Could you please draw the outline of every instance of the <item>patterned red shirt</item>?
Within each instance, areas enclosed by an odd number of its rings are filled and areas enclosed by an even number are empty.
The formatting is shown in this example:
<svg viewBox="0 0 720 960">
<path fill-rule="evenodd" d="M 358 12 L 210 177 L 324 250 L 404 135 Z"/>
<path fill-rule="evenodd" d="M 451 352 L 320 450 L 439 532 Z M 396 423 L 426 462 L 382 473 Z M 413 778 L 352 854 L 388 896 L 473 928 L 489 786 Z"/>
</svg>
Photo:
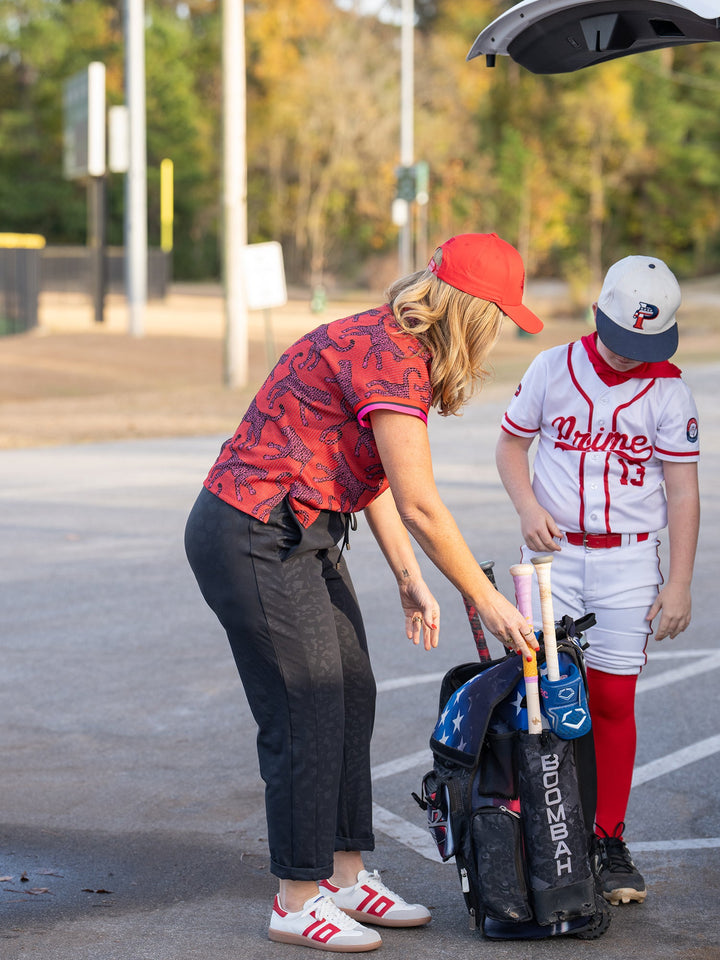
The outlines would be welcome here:
<svg viewBox="0 0 720 960">
<path fill-rule="evenodd" d="M 398 326 L 388 304 L 320 326 L 302 337 L 285 352 L 255 397 L 233 437 L 224 443 L 219 456 L 204 483 L 208 490 L 244 512 L 266 522 L 272 509 L 287 496 L 302 526 L 309 527 L 321 509 L 347 513 L 363 509 L 388 486 L 368 417 L 374 409 L 382 408 L 417 416 L 426 422 L 431 403 L 430 356 L 420 343 Z"/>
</svg>

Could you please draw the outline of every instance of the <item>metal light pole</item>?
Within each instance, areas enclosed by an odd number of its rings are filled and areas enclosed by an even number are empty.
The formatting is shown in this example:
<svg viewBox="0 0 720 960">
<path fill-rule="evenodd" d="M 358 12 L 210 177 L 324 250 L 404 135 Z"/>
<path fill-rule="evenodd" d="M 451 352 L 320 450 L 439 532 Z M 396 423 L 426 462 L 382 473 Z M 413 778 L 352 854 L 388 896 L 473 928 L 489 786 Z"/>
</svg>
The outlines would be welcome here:
<svg viewBox="0 0 720 960">
<path fill-rule="evenodd" d="M 88 245 L 90 249 L 95 322 L 103 323 L 104 318 L 106 255 L 106 71 L 104 63 L 95 61 L 88 65 L 88 142 L 87 146 L 88 198 Z"/>
<path fill-rule="evenodd" d="M 401 41 L 401 109 L 400 158 L 401 168 L 411 168 L 414 161 L 414 119 L 413 112 L 414 88 L 414 0 L 402 0 Z M 411 201 L 405 200 L 405 222 L 400 226 L 399 243 L 399 257 L 400 277 L 412 273 L 413 267 Z"/>
<path fill-rule="evenodd" d="M 145 48 L 145 32 L 144 0 L 125 0 L 125 85 L 128 114 L 129 138 L 128 169 L 126 177 L 125 218 L 125 260 L 126 288 L 129 316 L 129 334 L 139 337 L 144 334 L 144 316 L 147 297 L 147 192 Z"/>
<path fill-rule="evenodd" d="M 230 388 L 245 386 L 248 378 L 248 324 L 246 296 L 244 287 L 242 258 L 247 239 L 246 99 L 244 13 L 244 0 L 222 0 L 223 22 L 222 68 L 223 76 L 223 276 L 225 299 L 225 337 L 224 382 Z"/>
</svg>

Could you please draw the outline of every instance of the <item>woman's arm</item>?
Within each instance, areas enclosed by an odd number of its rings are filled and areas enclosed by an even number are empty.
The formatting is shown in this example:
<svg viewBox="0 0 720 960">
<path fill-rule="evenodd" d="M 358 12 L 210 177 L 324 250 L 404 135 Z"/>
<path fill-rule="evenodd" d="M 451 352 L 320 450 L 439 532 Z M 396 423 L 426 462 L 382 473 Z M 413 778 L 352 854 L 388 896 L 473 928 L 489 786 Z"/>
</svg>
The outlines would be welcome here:
<svg viewBox="0 0 720 960">
<path fill-rule="evenodd" d="M 378 410 L 371 414 L 373 431 L 378 450 L 401 521 L 423 551 L 456 588 L 476 606 L 485 625 L 501 642 L 512 649 L 519 648 L 526 656 L 530 653 L 525 639 L 528 629 L 527 623 L 516 608 L 495 589 L 483 572 L 463 538 L 450 512 L 441 499 L 434 481 L 430 449 L 426 426 L 419 418 L 386 410 Z M 533 634 L 528 639 L 534 647 L 538 646 Z"/>
<path fill-rule="evenodd" d="M 391 490 L 388 489 L 365 508 L 364 513 L 371 530 L 383 553 L 397 581 L 405 617 L 406 635 L 417 645 L 420 641 L 421 631 L 424 637 L 424 645 L 427 650 L 438 645 L 440 620 L 439 605 L 424 581 L 408 534 L 395 505 Z"/>
</svg>

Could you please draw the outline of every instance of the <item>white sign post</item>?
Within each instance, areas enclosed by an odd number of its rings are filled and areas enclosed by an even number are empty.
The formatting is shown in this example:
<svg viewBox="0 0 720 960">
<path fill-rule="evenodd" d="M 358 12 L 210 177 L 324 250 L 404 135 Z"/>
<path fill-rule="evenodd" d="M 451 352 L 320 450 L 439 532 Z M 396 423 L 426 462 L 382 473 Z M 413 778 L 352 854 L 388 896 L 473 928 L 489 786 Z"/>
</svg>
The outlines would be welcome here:
<svg viewBox="0 0 720 960">
<path fill-rule="evenodd" d="M 274 241 L 248 245 L 244 248 L 242 260 L 244 284 L 247 308 L 253 310 L 264 310 L 266 355 L 269 368 L 273 367 L 277 359 L 272 328 L 271 309 L 288 303 L 281 243 Z"/>
<path fill-rule="evenodd" d="M 103 62 L 93 61 L 85 69 L 67 79 L 63 87 L 64 127 L 64 175 L 66 179 L 85 179 L 87 183 L 88 211 L 88 232 L 87 243 L 90 258 L 95 321 L 102 323 L 104 319 L 106 222 L 105 209 L 106 149 L 106 97 L 105 93 L 106 71 Z"/>
</svg>

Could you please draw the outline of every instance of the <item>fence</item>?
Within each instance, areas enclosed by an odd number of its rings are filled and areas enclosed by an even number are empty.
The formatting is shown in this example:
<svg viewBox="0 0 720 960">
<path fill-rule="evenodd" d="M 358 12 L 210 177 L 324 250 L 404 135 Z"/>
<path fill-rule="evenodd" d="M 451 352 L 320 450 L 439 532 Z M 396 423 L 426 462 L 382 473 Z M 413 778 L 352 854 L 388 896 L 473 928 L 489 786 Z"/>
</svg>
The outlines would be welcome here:
<svg viewBox="0 0 720 960">
<path fill-rule="evenodd" d="M 92 272 L 93 268 L 92 251 L 86 246 L 47 246 L 42 252 L 40 289 L 44 292 L 81 292 L 91 295 L 94 288 Z M 156 248 L 148 249 L 147 272 L 147 299 L 164 299 L 171 279 L 171 254 Z M 123 247 L 107 247 L 105 255 L 105 290 L 109 293 L 125 293 L 125 256 Z"/>
<path fill-rule="evenodd" d="M 38 322 L 38 300 L 40 285 L 40 267 L 42 251 L 45 242 L 43 237 L 37 235 L 0 233 L 0 335 L 19 333 L 35 328 Z"/>
<path fill-rule="evenodd" d="M 92 251 L 87 247 L 46 247 L 44 238 L 39 235 L 0 233 L 0 336 L 25 332 L 38 325 L 38 299 L 41 291 L 86 293 L 91 296 L 94 290 Z M 147 299 L 164 299 L 171 279 L 171 253 L 158 249 L 149 249 L 147 265 Z M 104 259 L 105 279 L 105 291 L 111 293 L 123 293 L 125 289 L 125 256 L 123 248 L 108 247 Z"/>
</svg>

